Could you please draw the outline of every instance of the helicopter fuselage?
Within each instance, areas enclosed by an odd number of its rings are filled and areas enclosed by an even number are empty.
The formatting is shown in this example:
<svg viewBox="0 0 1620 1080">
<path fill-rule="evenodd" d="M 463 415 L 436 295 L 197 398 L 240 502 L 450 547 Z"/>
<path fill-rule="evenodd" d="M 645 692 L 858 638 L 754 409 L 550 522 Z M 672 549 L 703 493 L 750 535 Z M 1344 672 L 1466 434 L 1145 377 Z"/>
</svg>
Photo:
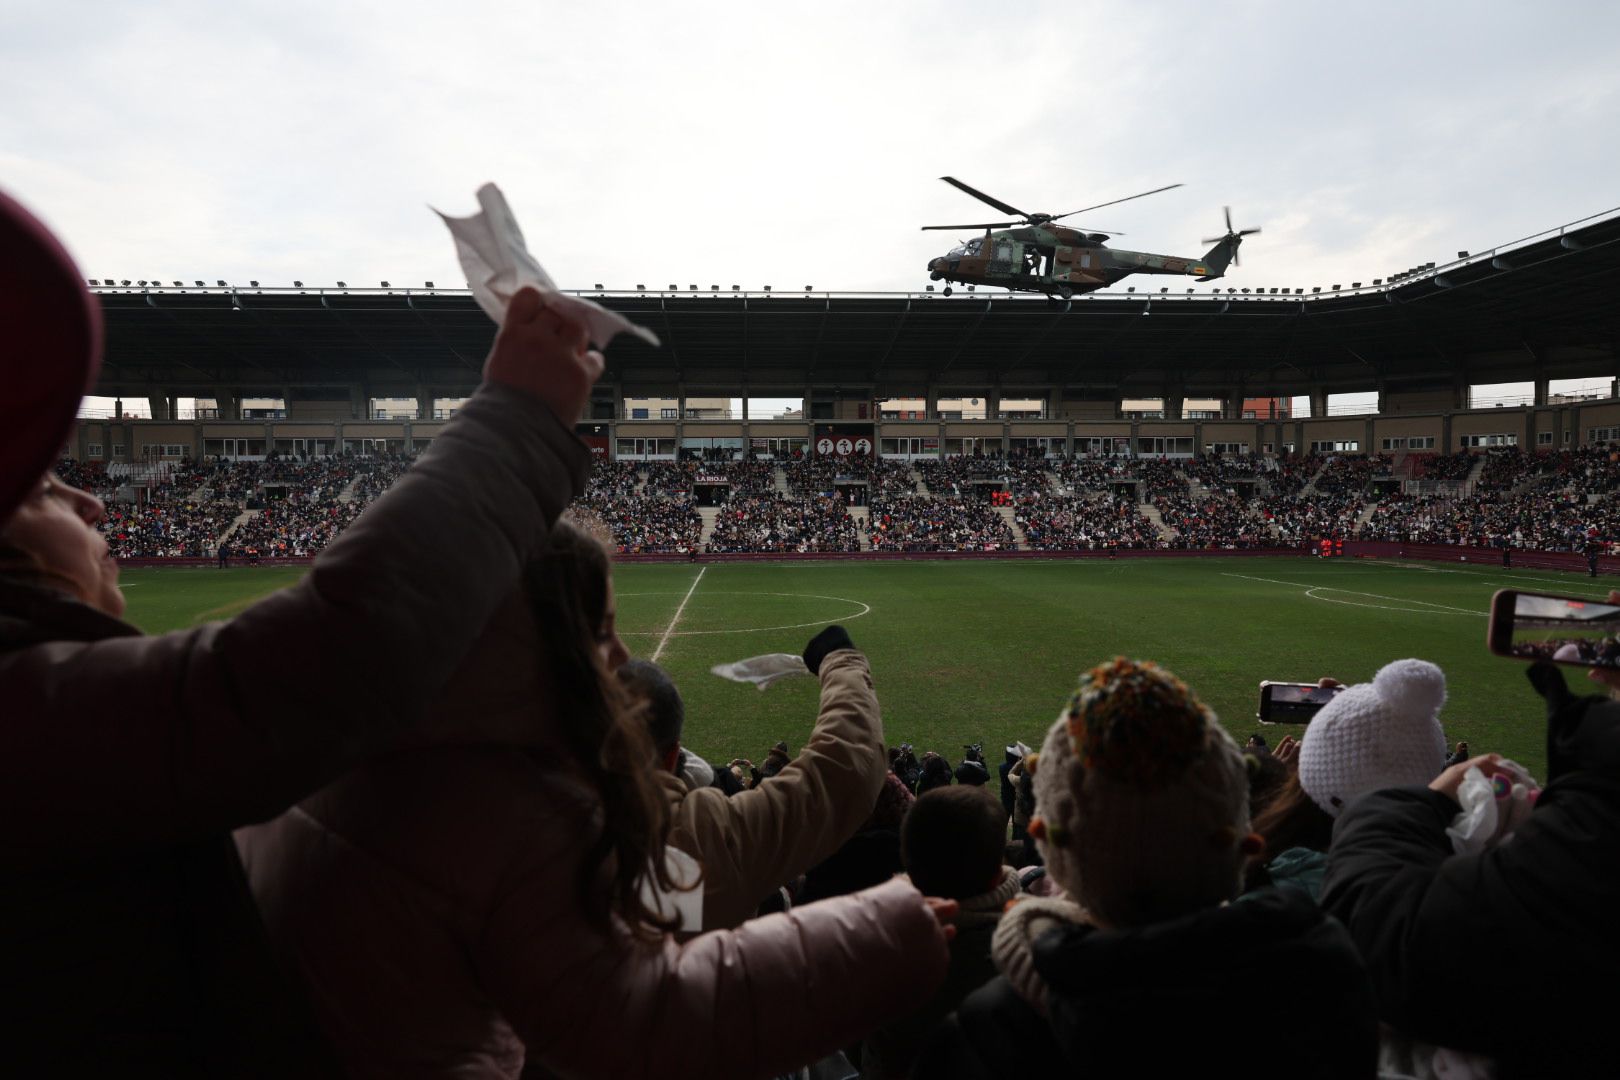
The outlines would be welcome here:
<svg viewBox="0 0 1620 1080">
<path fill-rule="evenodd" d="M 1168 274 L 1190 276 L 1205 280 L 1222 276 L 1226 259 L 1219 258 L 1220 244 L 1201 259 L 1113 249 L 1105 245 L 1106 236 L 1053 225 L 1037 225 L 987 232 L 928 262 L 927 269 L 934 280 L 999 287 L 1063 298 L 1103 288 L 1133 274 Z"/>
</svg>

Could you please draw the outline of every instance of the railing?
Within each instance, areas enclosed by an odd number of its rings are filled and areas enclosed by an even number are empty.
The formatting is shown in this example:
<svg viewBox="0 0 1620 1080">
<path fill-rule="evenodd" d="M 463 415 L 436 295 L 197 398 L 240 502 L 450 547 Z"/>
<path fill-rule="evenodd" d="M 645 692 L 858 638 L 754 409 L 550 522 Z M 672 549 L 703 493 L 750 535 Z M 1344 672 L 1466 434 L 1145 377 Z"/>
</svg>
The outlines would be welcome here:
<svg viewBox="0 0 1620 1080">
<path fill-rule="evenodd" d="M 1173 292 L 1171 286 L 1130 286 L 1121 291 L 1097 291 L 1074 297 L 1069 303 L 1081 304 L 1095 300 L 1138 300 L 1151 303 L 1185 300 L 1236 299 L 1298 303 L 1361 295 L 1375 295 L 1419 281 L 1438 277 L 1452 270 L 1500 257 L 1527 246 L 1620 215 L 1619 206 L 1568 223 L 1418 270 L 1393 281 L 1381 276 L 1379 283 L 1303 287 L 1261 287 L 1211 286 L 1202 292 L 1192 287 Z M 933 289 L 841 291 L 819 290 L 812 287 L 778 289 L 770 285 L 755 289 L 732 285 L 671 285 L 666 287 L 636 286 L 630 289 L 599 287 L 561 290 L 572 295 L 593 298 L 697 299 L 766 301 L 781 298 L 806 299 L 902 299 L 965 303 L 974 299 L 1010 299 L 998 290 L 978 298 L 972 285 L 965 286 L 960 299 L 947 300 Z M 92 292 L 162 295 L 205 295 L 228 296 L 249 307 L 253 296 L 399 296 L 403 298 L 469 295 L 469 289 L 432 287 L 409 288 L 380 284 L 376 287 L 323 286 L 187 285 L 183 282 L 125 281 L 110 285 L 92 285 Z M 1045 303 L 1032 297 L 1024 302 Z"/>
</svg>

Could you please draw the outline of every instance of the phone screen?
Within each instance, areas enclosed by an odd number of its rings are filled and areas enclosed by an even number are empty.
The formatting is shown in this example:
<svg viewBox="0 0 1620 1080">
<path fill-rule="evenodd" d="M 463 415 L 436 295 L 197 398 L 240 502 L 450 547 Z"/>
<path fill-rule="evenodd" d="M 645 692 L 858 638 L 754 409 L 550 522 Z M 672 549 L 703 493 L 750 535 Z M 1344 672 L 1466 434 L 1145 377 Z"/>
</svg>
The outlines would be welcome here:
<svg viewBox="0 0 1620 1080">
<path fill-rule="evenodd" d="M 1315 684 L 1272 682 L 1262 683 L 1260 721 L 1268 723 L 1307 724 L 1316 713 L 1341 691 L 1343 687 L 1322 687 Z"/>
<path fill-rule="evenodd" d="M 1559 663 L 1596 667 L 1620 667 L 1620 605 L 1575 598 L 1509 592 L 1513 602 L 1510 620 L 1492 620 L 1510 630 L 1506 650 L 1509 655 L 1528 660 L 1544 659 Z"/>
</svg>

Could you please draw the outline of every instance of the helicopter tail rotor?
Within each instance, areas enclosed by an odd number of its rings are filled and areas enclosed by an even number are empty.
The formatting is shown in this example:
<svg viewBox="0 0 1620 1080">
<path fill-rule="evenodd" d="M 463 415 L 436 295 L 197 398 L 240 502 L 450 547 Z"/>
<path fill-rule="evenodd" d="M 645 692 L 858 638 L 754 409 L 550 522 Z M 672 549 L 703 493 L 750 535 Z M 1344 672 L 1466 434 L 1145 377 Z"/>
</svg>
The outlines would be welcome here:
<svg viewBox="0 0 1620 1080">
<path fill-rule="evenodd" d="M 1227 265 L 1241 266 L 1238 251 L 1244 237 L 1259 234 L 1262 230 L 1258 227 L 1242 229 L 1234 229 L 1229 206 L 1223 208 L 1226 230 L 1225 235 L 1214 238 L 1206 238 L 1201 242 L 1215 245 L 1205 255 L 1203 261 L 1212 271 L 1198 280 L 1210 280 L 1223 276 Z"/>
</svg>

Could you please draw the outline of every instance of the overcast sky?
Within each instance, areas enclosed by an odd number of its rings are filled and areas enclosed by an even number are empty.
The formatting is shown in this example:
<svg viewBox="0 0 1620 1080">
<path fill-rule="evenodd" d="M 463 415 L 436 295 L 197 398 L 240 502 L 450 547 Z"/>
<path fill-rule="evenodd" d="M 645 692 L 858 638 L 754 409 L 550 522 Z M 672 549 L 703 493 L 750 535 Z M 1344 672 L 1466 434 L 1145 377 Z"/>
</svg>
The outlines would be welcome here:
<svg viewBox="0 0 1620 1080">
<path fill-rule="evenodd" d="M 451 245 L 428 205 L 470 213 L 476 186 L 492 178 L 504 187 L 534 249 L 563 286 L 707 285 L 858 290 L 920 289 L 926 261 L 958 238 L 918 227 L 999 216 L 936 179 L 949 173 L 1026 210 L 1057 213 L 1179 181 L 1185 187 L 1079 218 L 1079 224 L 1126 231 L 1115 246 L 1171 254 L 1200 255 L 1229 203 L 1238 226 L 1264 226 L 1224 285 L 1267 287 L 1347 284 L 1512 240 L 1620 205 L 1620 5 L 1597 3 L 1103 3 L 723 5 L 163 2 L 52 5 L 9 3 L 0 44 L 0 181 L 61 231 L 89 276 L 248 282 L 462 284 Z"/>
<path fill-rule="evenodd" d="M 1127 231 L 1118 246 L 1195 255 L 1229 203 L 1240 226 L 1262 225 L 1231 285 L 1346 284 L 1498 243 L 1620 205 L 1620 6 L 1596 3 L 1116 4 L 582 5 L 276 3 L 11 4 L 0 46 L 0 183 L 49 216 L 92 276 L 279 282 L 461 281 L 448 238 L 426 205 L 470 212 L 474 188 L 488 178 L 503 184 L 535 248 L 561 283 L 905 289 L 925 283 L 924 263 L 955 239 L 918 226 L 999 216 L 935 179 L 948 172 L 1027 210 L 1058 212 L 1178 181 L 1186 187 L 1088 216 L 1082 223 Z"/>
</svg>

